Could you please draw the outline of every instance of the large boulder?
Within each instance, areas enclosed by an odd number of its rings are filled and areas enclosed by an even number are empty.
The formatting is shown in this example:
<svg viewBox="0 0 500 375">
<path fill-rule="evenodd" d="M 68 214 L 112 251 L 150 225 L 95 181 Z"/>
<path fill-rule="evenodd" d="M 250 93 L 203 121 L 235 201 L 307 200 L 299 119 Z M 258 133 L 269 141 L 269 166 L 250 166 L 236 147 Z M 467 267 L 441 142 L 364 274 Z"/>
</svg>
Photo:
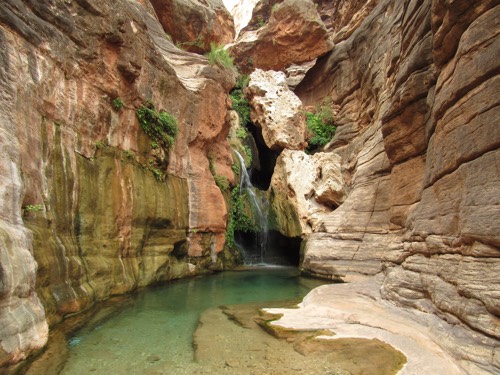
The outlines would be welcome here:
<svg viewBox="0 0 500 375">
<path fill-rule="evenodd" d="M 302 151 L 284 150 L 278 158 L 271 182 L 272 207 L 277 224 L 277 229 L 285 235 L 294 237 L 309 233 L 315 230 L 318 222 L 324 215 L 331 212 L 343 202 L 346 194 L 345 184 L 342 173 L 340 156 L 333 153 L 326 154 L 320 153 L 309 155 Z"/>
<path fill-rule="evenodd" d="M 178 46 L 185 50 L 198 53 L 202 53 L 210 51 L 210 43 L 214 43 L 220 45 L 224 45 L 232 42 L 234 37 L 234 24 L 233 19 L 221 0 L 150 0 L 152 4 L 160 22 L 166 32 Z"/>
<path fill-rule="evenodd" d="M 259 19 L 259 27 L 256 31 L 249 28 L 242 30 L 236 42 L 229 48 L 235 58 L 235 62 L 243 72 L 249 72 L 256 68 L 267 70 L 281 70 L 293 64 L 299 64 L 313 60 L 331 50 L 332 44 L 329 39 L 327 30 L 322 21 L 312 0 L 286 0 L 273 6 L 270 13 L 269 19 Z"/>
<path fill-rule="evenodd" d="M 301 101 L 288 87 L 286 81 L 286 77 L 283 72 L 269 71 L 263 71 L 259 69 L 250 75 L 250 81 L 246 90 L 251 107 L 251 119 L 254 124 L 262 128 L 262 135 L 268 148 L 278 150 L 285 149 L 303 149 L 306 145 L 305 140 L 306 124 Z"/>
</svg>

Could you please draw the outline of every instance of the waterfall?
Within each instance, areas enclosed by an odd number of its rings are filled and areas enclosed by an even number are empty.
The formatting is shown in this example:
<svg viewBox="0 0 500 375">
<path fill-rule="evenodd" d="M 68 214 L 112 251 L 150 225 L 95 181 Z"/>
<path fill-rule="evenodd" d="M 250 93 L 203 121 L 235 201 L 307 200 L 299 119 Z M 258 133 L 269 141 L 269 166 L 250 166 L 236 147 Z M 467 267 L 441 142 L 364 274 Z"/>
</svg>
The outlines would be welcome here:
<svg viewBox="0 0 500 375">
<path fill-rule="evenodd" d="M 266 252 L 268 233 L 267 202 L 257 197 L 256 190 L 253 186 L 250 180 L 250 177 L 245 166 L 245 162 L 241 154 L 237 151 L 235 151 L 240 163 L 241 176 L 240 181 L 240 195 L 247 192 L 250 202 L 254 209 L 254 213 L 256 214 L 260 230 L 257 234 L 257 252 L 259 257 L 258 262 L 264 263 Z M 244 252 L 245 254 L 245 263 L 253 264 L 257 260 Z"/>
</svg>

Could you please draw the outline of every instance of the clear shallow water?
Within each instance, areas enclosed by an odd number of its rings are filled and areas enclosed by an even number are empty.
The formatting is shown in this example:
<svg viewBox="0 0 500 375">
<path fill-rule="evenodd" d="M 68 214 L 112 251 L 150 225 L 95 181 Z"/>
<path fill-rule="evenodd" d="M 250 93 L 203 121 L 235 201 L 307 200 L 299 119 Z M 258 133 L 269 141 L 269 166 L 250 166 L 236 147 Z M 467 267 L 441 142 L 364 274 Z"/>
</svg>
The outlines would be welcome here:
<svg viewBox="0 0 500 375">
<path fill-rule="evenodd" d="M 313 288 L 324 283 L 324 281 L 302 278 L 296 269 L 275 267 L 241 271 L 231 271 L 204 277 L 177 281 L 161 287 L 147 289 L 136 296 L 132 304 L 128 304 L 114 316 L 97 327 L 82 329 L 68 340 L 70 355 L 61 374 L 65 375 L 82 374 L 138 374 L 155 373 L 148 370 L 157 361 L 168 362 L 169 368 L 181 368 L 193 362 L 192 335 L 195 329 L 200 313 L 209 308 L 227 304 L 234 304 L 265 301 L 277 301 L 303 297 Z"/>
</svg>

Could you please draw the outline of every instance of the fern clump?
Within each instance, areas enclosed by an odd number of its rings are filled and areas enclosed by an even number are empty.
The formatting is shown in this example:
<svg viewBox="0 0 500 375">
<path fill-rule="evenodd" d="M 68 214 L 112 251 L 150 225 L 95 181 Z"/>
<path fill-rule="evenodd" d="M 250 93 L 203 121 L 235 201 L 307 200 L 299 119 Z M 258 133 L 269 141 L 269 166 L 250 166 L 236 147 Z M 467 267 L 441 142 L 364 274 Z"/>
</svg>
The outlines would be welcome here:
<svg viewBox="0 0 500 375">
<path fill-rule="evenodd" d="M 323 102 L 323 104 L 317 108 L 315 112 L 306 112 L 306 123 L 309 134 L 307 152 L 313 152 L 324 146 L 332 140 L 336 131 L 335 121 L 332 110 L 327 102 Z"/>
<path fill-rule="evenodd" d="M 224 46 L 218 45 L 212 42 L 210 45 L 210 51 L 207 55 L 208 60 L 211 66 L 216 64 L 222 67 L 230 69 L 234 69 L 234 61 L 228 50 L 224 49 Z"/>
<path fill-rule="evenodd" d="M 157 111 L 152 103 L 147 103 L 136 110 L 136 113 L 141 129 L 151 138 L 153 142 L 166 150 L 168 150 L 174 145 L 175 139 L 178 133 L 178 126 L 176 118 L 166 111 Z"/>
</svg>

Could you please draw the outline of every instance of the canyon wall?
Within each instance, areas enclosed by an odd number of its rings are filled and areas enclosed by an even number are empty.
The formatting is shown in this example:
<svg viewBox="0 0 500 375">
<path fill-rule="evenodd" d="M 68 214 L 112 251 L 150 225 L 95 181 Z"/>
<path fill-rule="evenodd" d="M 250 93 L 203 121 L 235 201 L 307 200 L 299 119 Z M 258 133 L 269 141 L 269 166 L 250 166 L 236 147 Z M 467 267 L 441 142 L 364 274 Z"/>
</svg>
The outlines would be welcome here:
<svg viewBox="0 0 500 375">
<path fill-rule="evenodd" d="M 332 52 L 320 58 L 295 91 L 305 105 L 317 104 L 327 98 L 335 110 L 337 133 L 324 150 L 340 157 L 347 192 L 344 202 L 320 221 L 306 238 L 302 269 L 311 274 L 348 281 L 360 275 L 385 274 L 382 296 L 400 305 L 438 315 L 453 327 L 452 332 L 435 329 L 439 342 L 450 350 L 468 373 L 496 373 L 500 367 L 498 356 L 500 272 L 500 188 L 499 67 L 498 60 L 500 7 L 496 1 L 396 1 L 380 0 L 368 14 L 360 7 L 351 6 L 353 14 L 342 18 L 346 23 L 335 27 L 343 33 L 333 30 L 335 45 Z M 325 2 L 319 9 L 332 7 L 331 2 Z M 352 20 L 361 20 L 352 31 Z M 343 2 L 334 2 L 339 10 Z"/>
<path fill-rule="evenodd" d="M 227 211 L 225 201 L 210 171 L 210 162 L 217 173 L 233 181 L 232 159 L 226 137 L 230 127 L 226 117 L 229 104 L 227 93 L 234 86 L 235 72 L 208 63 L 206 58 L 176 48 L 162 28 L 151 5 L 144 1 L 8 1 L 0 3 L 0 145 L 2 158 L 0 165 L 0 367 L 15 363 L 45 344 L 49 325 L 91 306 L 97 301 L 153 283 L 222 268 Z M 177 118 L 179 133 L 171 150 L 162 150 L 140 129 L 135 110 L 147 102 Z"/>
</svg>

